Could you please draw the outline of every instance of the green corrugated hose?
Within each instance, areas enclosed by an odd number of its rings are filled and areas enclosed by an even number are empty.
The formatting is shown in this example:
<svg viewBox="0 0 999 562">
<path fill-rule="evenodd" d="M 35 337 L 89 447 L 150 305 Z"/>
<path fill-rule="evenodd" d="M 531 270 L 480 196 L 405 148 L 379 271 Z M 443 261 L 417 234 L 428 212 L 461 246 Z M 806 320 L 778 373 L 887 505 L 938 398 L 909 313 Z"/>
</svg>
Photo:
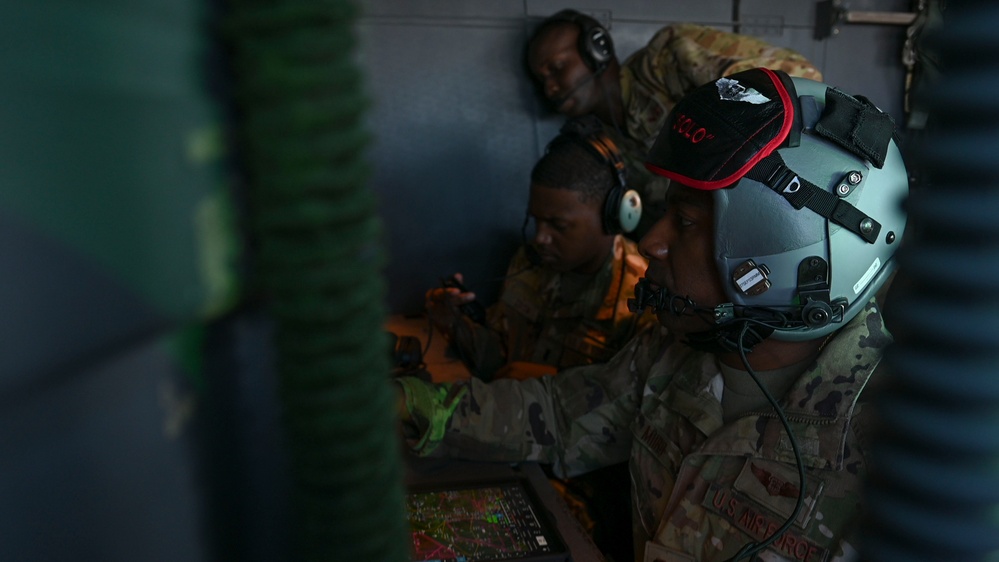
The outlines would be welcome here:
<svg viewBox="0 0 999 562">
<path fill-rule="evenodd" d="M 375 199 L 365 183 L 369 173 L 363 158 L 368 138 L 361 121 L 368 102 L 362 92 L 362 75 L 352 62 L 356 7 L 347 1 L 280 0 L 272 2 L 230 2 L 225 29 L 232 45 L 242 161 L 251 189 L 251 214 L 260 267 L 260 281 L 267 294 L 277 325 L 278 365 L 295 490 L 297 560 L 390 562 L 410 560 L 393 394 L 388 383 L 389 361 L 385 331 L 382 227 L 375 214 Z"/>
</svg>

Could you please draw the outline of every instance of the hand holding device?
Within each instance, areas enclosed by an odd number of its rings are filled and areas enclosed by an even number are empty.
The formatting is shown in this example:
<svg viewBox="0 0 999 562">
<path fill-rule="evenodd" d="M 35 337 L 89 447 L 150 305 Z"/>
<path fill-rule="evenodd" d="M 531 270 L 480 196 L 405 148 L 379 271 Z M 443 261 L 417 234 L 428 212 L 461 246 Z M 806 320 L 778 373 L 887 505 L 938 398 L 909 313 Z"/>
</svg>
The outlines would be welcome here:
<svg viewBox="0 0 999 562">
<path fill-rule="evenodd" d="M 471 295 L 471 299 L 459 305 L 461 312 L 477 323 L 484 324 L 486 319 L 486 312 L 485 308 L 481 303 L 474 299 L 474 295 L 463 285 L 462 280 L 458 273 L 450 277 L 442 279 L 442 286 L 446 289 L 452 288 L 458 290 L 458 296 L 465 295 Z"/>
<path fill-rule="evenodd" d="M 446 278 L 442 278 L 442 287 L 428 290 L 425 297 L 425 306 L 429 317 L 439 331 L 450 336 L 456 323 L 460 321 L 460 315 L 465 314 L 474 321 L 480 323 L 485 323 L 485 308 L 475 300 L 475 294 L 467 290 L 462 283 L 463 279 L 459 273 Z"/>
</svg>

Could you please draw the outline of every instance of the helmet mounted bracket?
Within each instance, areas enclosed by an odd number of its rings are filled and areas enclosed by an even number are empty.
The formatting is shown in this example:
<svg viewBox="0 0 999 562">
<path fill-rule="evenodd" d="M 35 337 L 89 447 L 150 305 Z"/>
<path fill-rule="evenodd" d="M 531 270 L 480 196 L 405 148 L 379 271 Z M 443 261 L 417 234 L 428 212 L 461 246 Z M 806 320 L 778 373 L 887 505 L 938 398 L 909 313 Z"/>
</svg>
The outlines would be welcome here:
<svg viewBox="0 0 999 562">
<path fill-rule="evenodd" d="M 809 327 L 818 328 L 833 322 L 841 322 L 845 311 L 845 302 L 830 302 L 829 266 L 828 262 L 819 256 L 810 256 L 800 262 L 798 268 L 797 291 L 801 311 L 802 321 Z"/>
</svg>

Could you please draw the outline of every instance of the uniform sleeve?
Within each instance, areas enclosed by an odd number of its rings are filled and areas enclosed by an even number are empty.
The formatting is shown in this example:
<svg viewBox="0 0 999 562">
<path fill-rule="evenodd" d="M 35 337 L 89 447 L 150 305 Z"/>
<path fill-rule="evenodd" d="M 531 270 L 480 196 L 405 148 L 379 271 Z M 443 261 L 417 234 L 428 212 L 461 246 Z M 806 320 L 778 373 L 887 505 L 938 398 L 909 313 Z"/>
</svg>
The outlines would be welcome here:
<svg viewBox="0 0 999 562">
<path fill-rule="evenodd" d="M 491 381 L 498 369 L 506 363 L 506 352 L 501 333 L 494 326 L 502 322 L 501 304 L 495 304 L 487 310 L 487 325 L 479 324 L 466 317 L 462 317 L 454 329 L 452 336 L 452 341 L 460 358 L 474 376 L 485 381 Z"/>
<path fill-rule="evenodd" d="M 657 326 L 641 333 L 607 363 L 577 367 L 563 371 L 557 375 L 521 381 L 502 379 L 488 384 L 475 379 L 437 386 L 412 378 L 396 379 L 406 393 L 406 403 L 415 427 L 408 444 L 417 453 L 423 455 L 443 455 L 470 459 L 508 462 L 531 461 L 550 463 L 557 474 L 570 476 L 626 460 L 631 446 L 630 427 L 637 413 L 645 378 L 665 341 L 661 329 Z"/>
<path fill-rule="evenodd" d="M 761 67 L 784 71 L 791 75 L 822 81 L 822 74 L 806 57 L 791 49 L 772 45 L 756 37 L 731 33 L 703 26 L 690 24 L 680 24 L 666 27 L 656 34 L 647 46 L 644 63 L 647 73 L 658 68 L 660 84 L 681 97 L 691 89 L 724 76 L 752 68 Z"/>
</svg>

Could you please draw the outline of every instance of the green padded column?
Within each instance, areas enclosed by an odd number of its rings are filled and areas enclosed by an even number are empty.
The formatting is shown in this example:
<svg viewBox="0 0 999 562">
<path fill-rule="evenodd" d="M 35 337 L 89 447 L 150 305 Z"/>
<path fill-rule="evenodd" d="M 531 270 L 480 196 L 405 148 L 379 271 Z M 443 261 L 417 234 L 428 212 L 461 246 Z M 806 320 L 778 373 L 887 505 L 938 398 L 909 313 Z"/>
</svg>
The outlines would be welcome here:
<svg viewBox="0 0 999 562">
<path fill-rule="evenodd" d="M 393 396 L 389 384 L 388 341 L 382 327 L 386 318 L 382 226 L 376 218 L 374 194 L 367 188 L 364 152 L 368 139 L 361 120 L 368 103 L 362 91 L 362 75 L 353 63 L 355 6 L 351 2 L 289 0 L 269 2 L 230 2 L 226 28 L 233 46 L 243 161 L 251 188 L 252 219 L 259 248 L 260 278 L 277 324 L 278 363 L 298 513 L 296 560 L 389 562 L 410 560 Z"/>
</svg>

